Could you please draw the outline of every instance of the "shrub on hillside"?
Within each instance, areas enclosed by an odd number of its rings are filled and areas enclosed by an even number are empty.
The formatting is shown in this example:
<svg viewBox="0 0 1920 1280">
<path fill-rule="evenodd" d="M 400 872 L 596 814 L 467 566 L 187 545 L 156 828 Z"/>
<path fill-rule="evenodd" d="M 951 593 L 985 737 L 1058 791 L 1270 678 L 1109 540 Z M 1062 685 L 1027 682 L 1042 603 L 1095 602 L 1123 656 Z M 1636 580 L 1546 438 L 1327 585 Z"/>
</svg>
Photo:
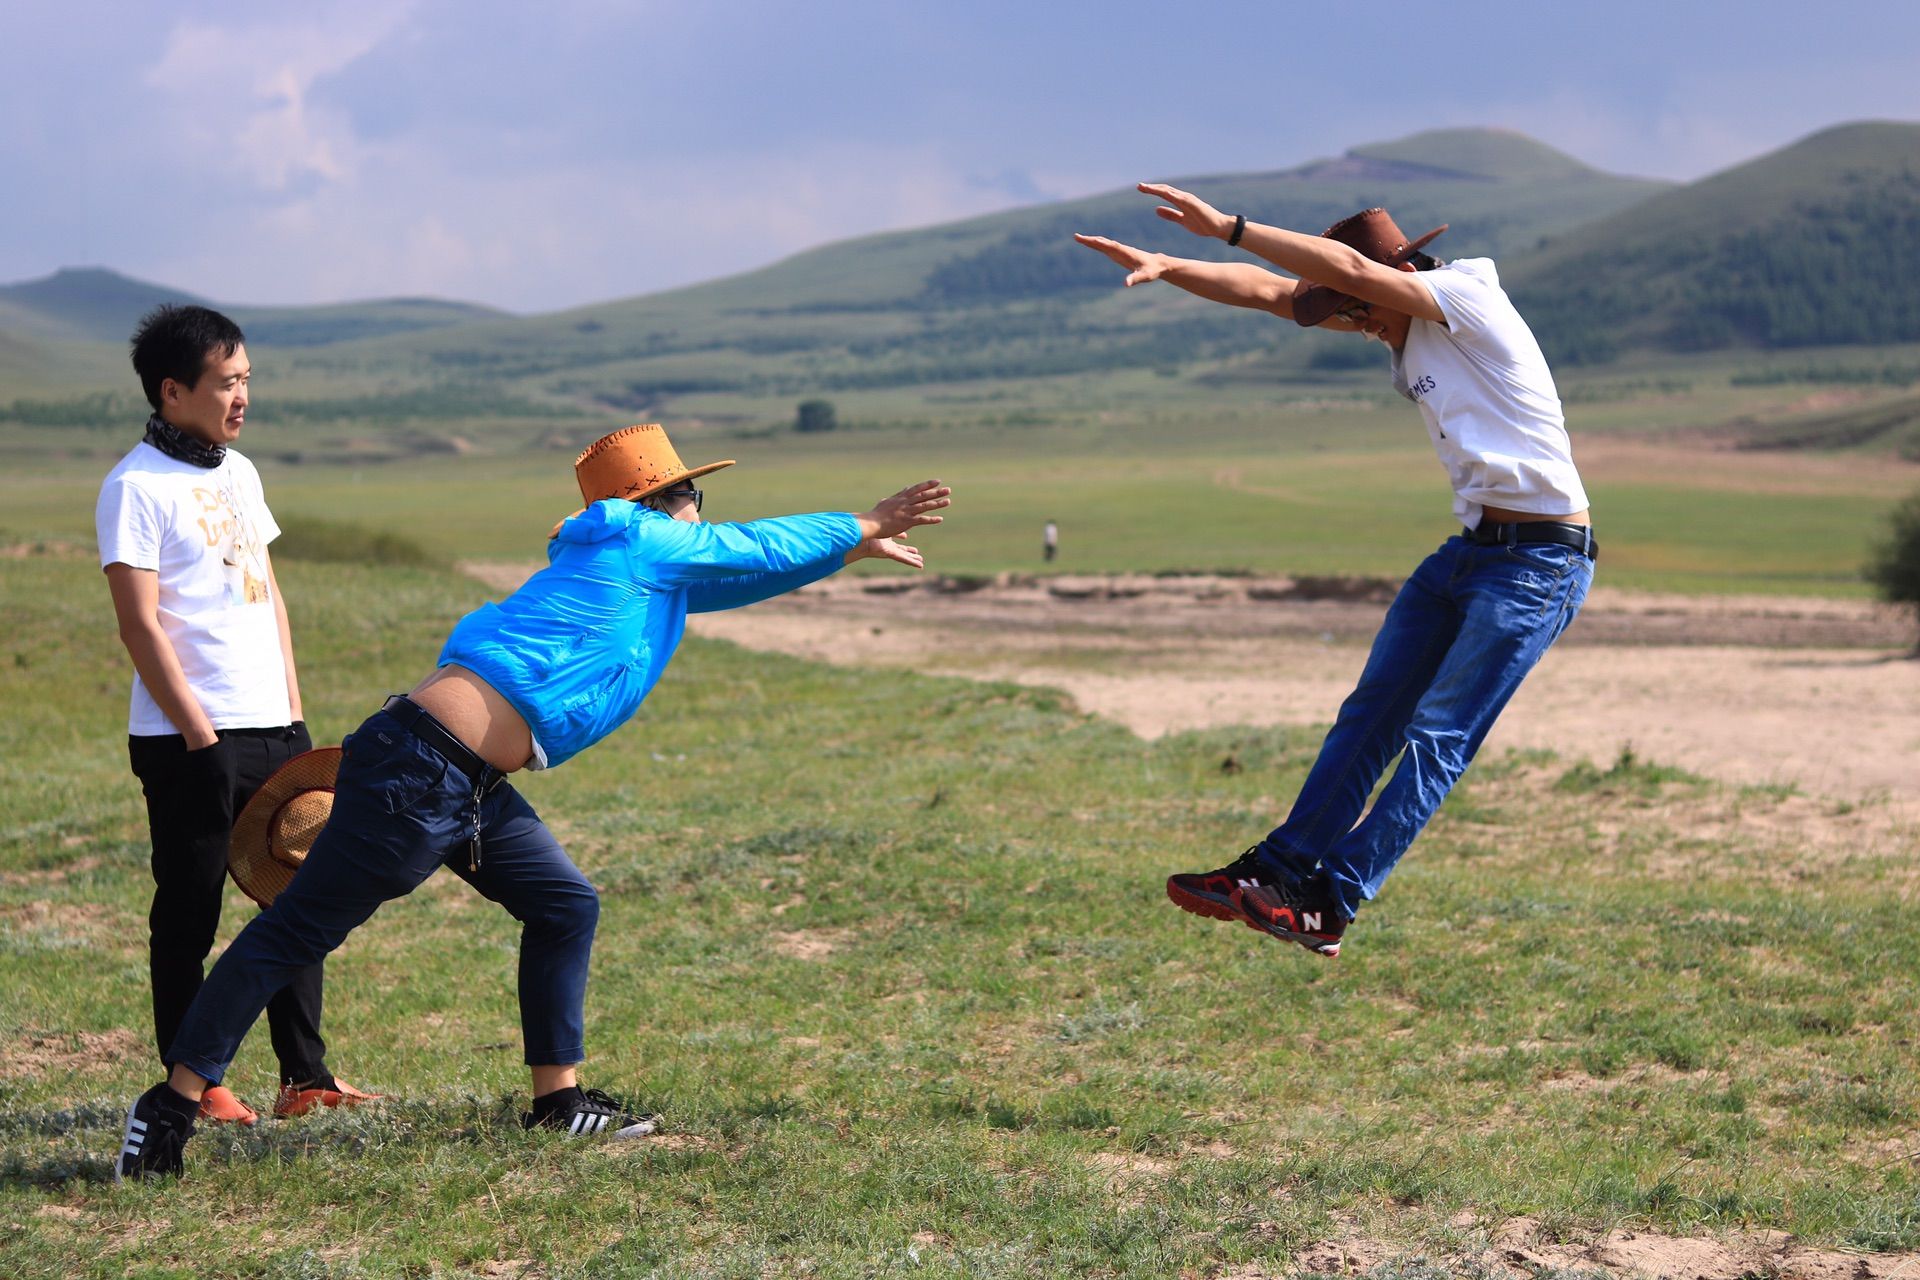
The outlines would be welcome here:
<svg viewBox="0 0 1920 1280">
<path fill-rule="evenodd" d="M 834 430 L 838 426 L 833 402 L 820 399 L 802 401 L 798 406 L 795 427 L 798 432 L 825 432 Z"/>
<path fill-rule="evenodd" d="M 301 560 L 315 562 L 414 566 L 429 566 L 441 563 L 440 559 L 407 535 L 314 517 L 294 516 L 281 521 L 281 535 L 271 546 L 272 555 L 281 560 Z"/>
<path fill-rule="evenodd" d="M 1920 493 L 1915 493 L 1895 508 L 1890 517 L 1891 537 L 1877 548 L 1874 557 L 1865 568 L 1866 576 L 1878 589 L 1882 599 L 1890 603 L 1911 606 L 1920 621 Z M 1920 643 L 1916 643 L 1916 656 L 1920 656 Z"/>
</svg>

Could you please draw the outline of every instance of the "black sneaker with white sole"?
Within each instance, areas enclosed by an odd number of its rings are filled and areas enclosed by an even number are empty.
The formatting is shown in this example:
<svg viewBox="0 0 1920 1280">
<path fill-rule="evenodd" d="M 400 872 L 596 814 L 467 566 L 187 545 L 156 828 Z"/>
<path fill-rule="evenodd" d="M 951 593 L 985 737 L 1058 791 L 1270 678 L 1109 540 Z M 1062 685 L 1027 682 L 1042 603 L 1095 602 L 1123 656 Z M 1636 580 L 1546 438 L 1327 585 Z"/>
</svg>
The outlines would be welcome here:
<svg viewBox="0 0 1920 1280">
<path fill-rule="evenodd" d="M 603 1136 L 616 1139 L 638 1138 L 654 1132 L 657 1126 L 655 1118 L 635 1116 L 629 1113 L 624 1103 L 600 1090 L 582 1090 L 576 1087 L 569 1087 L 534 1099 L 534 1110 L 522 1117 L 523 1127 L 529 1130 L 540 1128 L 559 1130 L 573 1137 Z"/>
<path fill-rule="evenodd" d="M 183 1147 L 194 1132 L 194 1104 L 176 1094 L 163 1082 L 139 1096 L 129 1108 L 121 1147 L 115 1162 L 115 1181 L 180 1175 L 183 1171 Z"/>
</svg>

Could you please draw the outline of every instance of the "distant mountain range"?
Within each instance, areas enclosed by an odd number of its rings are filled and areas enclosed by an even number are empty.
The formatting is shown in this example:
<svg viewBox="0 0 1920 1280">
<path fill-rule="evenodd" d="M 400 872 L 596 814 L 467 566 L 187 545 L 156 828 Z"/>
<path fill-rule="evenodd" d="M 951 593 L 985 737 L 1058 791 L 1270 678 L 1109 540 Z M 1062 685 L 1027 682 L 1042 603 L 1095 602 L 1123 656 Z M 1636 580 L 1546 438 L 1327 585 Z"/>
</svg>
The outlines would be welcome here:
<svg viewBox="0 0 1920 1280">
<path fill-rule="evenodd" d="M 0 332 L 43 341 L 126 342 L 139 316 L 162 302 L 214 305 L 232 317 L 259 344 L 286 347 L 316 346 L 458 324 L 507 315 L 503 311 L 473 304 L 422 298 L 400 298 L 308 307 L 272 307 L 220 304 L 183 290 L 140 281 L 104 268 L 64 268 L 46 278 L 0 287 Z"/>
<path fill-rule="evenodd" d="M 693 392 L 771 396 L 1052 376 L 1139 366 L 1170 369 L 1284 349 L 1298 368 L 1318 359 L 1347 359 L 1358 344 L 1200 302 L 1167 288 L 1123 293 L 1114 265 L 1071 241 L 1074 231 L 1097 231 L 1185 253 L 1225 258 L 1237 252 L 1187 235 L 1153 216 L 1153 202 L 1130 190 L 824 246 L 750 273 L 670 292 L 551 314 L 405 335 L 374 350 L 362 343 L 338 351 L 343 364 L 363 369 L 386 359 L 446 376 L 508 379 L 524 391 L 648 415 Z M 1518 133 L 1448 129 L 1277 172 L 1176 178 L 1226 208 L 1247 209 L 1268 220 L 1319 229 L 1370 203 L 1389 202 L 1405 227 L 1451 221 L 1448 252 L 1505 255 L 1665 191 L 1667 183 L 1604 174 Z M 336 348 L 308 356 L 325 362 Z"/>
<path fill-rule="evenodd" d="M 750 273 L 644 297 L 524 318 L 464 303 L 402 298 L 325 307 L 227 307 L 259 348 L 295 348 L 303 368 L 397 374 L 429 386 L 495 385 L 521 402 L 652 412 L 687 393 L 808 394 L 840 388 L 928 385 L 1145 366 L 1166 369 L 1254 364 L 1267 375 L 1337 369 L 1368 353 L 1355 345 L 1191 300 L 1170 289 L 1121 292 L 1116 268 L 1070 241 L 1072 231 L 1094 231 L 1193 256 L 1234 256 L 1154 219 L 1147 199 L 1125 191 L 823 246 Z M 1489 255 L 1556 360 L 1598 362 L 1638 349 L 1780 348 L 1920 341 L 1920 291 L 1902 285 L 1905 265 L 1920 259 L 1920 124 L 1867 122 L 1833 129 L 1687 186 L 1602 173 L 1519 133 L 1482 129 L 1436 130 L 1281 171 L 1172 178 L 1223 208 L 1314 231 L 1368 204 L 1386 204 L 1409 234 L 1451 222 L 1436 250 L 1449 257 Z M 75 343 L 123 343 L 140 313 L 158 301 L 192 296 L 96 267 L 0 288 L 0 370 Z"/>
</svg>

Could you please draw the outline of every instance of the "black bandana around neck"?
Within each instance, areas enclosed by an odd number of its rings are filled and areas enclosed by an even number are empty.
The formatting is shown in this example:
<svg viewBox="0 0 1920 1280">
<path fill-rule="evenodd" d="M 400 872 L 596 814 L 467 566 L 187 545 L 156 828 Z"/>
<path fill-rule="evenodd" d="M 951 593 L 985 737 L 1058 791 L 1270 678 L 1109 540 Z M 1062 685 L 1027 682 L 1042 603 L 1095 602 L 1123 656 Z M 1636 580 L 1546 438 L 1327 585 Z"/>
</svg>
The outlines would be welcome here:
<svg viewBox="0 0 1920 1280">
<path fill-rule="evenodd" d="M 148 420 L 144 438 L 145 442 L 172 458 L 206 469 L 218 468 L 224 460 L 227 452 L 226 446 L 210 446 L 194 439 L 166 421 L 156 411 Z"/>
</svg>

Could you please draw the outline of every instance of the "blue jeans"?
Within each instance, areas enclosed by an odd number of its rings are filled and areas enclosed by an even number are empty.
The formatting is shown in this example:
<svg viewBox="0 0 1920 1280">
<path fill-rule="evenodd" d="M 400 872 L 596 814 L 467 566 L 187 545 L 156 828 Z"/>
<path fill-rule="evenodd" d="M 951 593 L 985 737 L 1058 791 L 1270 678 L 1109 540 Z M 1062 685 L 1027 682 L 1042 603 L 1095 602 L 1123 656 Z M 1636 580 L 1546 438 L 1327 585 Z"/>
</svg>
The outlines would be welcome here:
<svg viewBox="0 0 1920 1280">
<path fill-rule="evenodd" d="M 1269 868 L 1303 882 L 1322 872 L 1337 905 L 1350 920 L 1363 900 L 1371 900 L 1469 764 L 1498 716 L 1529 671 L 1577 614 L 1592 581 L 1593 563 L 1580 549 L 1546 543 L 1479 546 L 1458 535 L 1444 542 L 1409 578 L 1390 607 L 1355 690 L 1343 704 L 1289 816 L 1259 846 Z M 1396 754 L 1400 763 L 1363 821 L 1368 795 Z"/>
<path fill-rule="evenodd" d="M 330 819 L 287 888 L 244 928 L 215 964 L 176 1033 L 167 1058 L 218 1084 L 246 1032 L 272 997 L 300 971 L 331 952 L 384 902 L 405 896 L 444 865 L 522 922 L 518 989 L 527 1064 L 564 1066 L 584 1059 L 584 995 L 599 906 L 597 894 L 528 804 L 512 787 L 503 784 L 476 800 L 474 783 L 460 769 L 382 710 L 345 740 Z M 479 867 L 469 867 L 476 822 L 482 839 Z"/>
</svg>

